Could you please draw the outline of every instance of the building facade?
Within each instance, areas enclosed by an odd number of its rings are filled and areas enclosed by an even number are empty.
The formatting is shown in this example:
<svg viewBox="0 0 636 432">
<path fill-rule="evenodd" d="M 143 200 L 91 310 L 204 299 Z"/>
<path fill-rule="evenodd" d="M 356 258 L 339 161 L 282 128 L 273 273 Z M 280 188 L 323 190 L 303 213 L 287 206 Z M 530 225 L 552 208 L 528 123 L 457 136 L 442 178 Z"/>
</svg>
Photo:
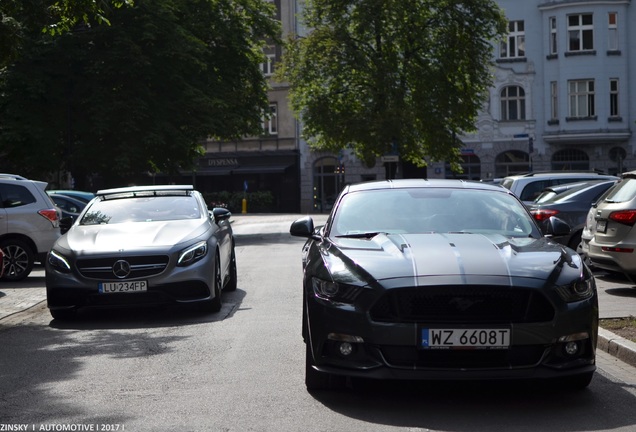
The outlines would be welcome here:
<svg viewBox="0 0 636 432">
<path fill-rule="evenodd" d="M 195 175 L 197 187 L 202 190 L 271 190 L 275 197 L 274 212 L 329 212 L 336 196 L 345 184 L 390 177 L 408 177 L 490 179 L 531 171 L 560 170 L 595 170 L 613 174 L 636 168 L 636 138 L 632 133 L 636 116 L 636 44 L 632 42 L 636 29 L 630 29 L 628 23 L 636 21 L 636 9 L 630 0 L 498 0 L 509 21 L 509 33 L 503 41 L 494 41 L 493 85 L 477 120 L 476 131 L 462 136 L 463 174 L 452 173 L 447 163 L 427 161 L 427 168 L 419 168 L 399 160 L 399 155 L 389 155 L 367 164 L 346 151 L 335 154 L 312 152 L 300 133 L 300 125 L 287 105 L 288 85 L 272 81 L 269 95 L 272 116 L 264 122 L 264 136 L 233 142 L 206 142 L 206 152 Z M 301 35 L 306 31 L 299 19 L 303 0 L 274 0 L 285 35 L 290 33 Z M 267 52 L 269 62 L 263 65 L 264 74 L 272 74 L 282 54 L 281 47 L 272 45 Z"/>
<path fill-rule="evenodd" d="M 498 0 L 509 21 L 508 36 L 495 47 L 494 85 L 490 90 L 489 98 L 478 118 L 477 132 L 463 136 L 465 171 L 461 178 L 486 179 L 535 170 L 595 170 L 613 174 L 635 168 L 636 139 L 631 132 L 634 126 L 636 91 L 632 82 L 636 75 L 636 47 L 628 23 L 636 21 L 636 11 L 629 0 L 555 1 L 532 1 Z M 440 164 L 432 164 L 432 176 L 448 177 L 450 173 Z"/>
</svg>

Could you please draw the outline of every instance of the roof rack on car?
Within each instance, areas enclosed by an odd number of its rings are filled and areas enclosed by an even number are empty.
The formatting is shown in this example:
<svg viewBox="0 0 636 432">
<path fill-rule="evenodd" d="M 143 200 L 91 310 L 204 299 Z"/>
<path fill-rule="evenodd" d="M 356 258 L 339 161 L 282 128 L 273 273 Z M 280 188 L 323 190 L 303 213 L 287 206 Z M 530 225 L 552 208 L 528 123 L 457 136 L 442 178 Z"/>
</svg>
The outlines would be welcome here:
<svg viewBox="0 0 636 432">
<path fill-rule="evenodd" d="M 547 171 L 537 171 L 520 174 L 519 175 L 526 177 L 531 177 L 538 174 L 561 174 L 565 175 L 578 174 L 591 174 L 604 175 L 604 172 L 597 170 L 566 170 L 568 171 L 560 170 L 555 170 L 551 171 L 549 170 Z"/>
<path fill-rule="evenodd" d="M 170 193 L 174 193 L 187 194 L 194 190 L 194 185 L 158 185 L 153 186 L 135 186 L 101 190 L 100 190 L 95 194 L 103 199 L 141 196 L 145 197 L 162 195 L 163 196 Z"/>
</svg>

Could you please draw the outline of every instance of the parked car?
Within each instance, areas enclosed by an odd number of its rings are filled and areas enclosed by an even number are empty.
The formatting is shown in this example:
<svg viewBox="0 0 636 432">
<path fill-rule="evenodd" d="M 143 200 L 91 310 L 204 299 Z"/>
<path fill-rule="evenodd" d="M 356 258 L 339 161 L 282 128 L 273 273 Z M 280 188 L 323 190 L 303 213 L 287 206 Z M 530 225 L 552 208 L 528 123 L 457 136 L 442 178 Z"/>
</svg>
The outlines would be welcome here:
<svg viewBox="0 0 636 432">
<path fill-rule="evenodd" d="M 182 186 L 143 186 L 103 190 L 98 192 L 79 218 L 53 246 L 46 261 L 45 276 L 48 306 L 54 319 L 73 318 L 79 308 L 163 304 L 168 303 L 198 306 L 202 310 L 213 312 L 221 309 L 221 292 L 236 290 L 237 276 L 234 237 L 229 219 L 231 214 L 226 208 L 209 211 L 201 194 L 190 185 Z"/>
<path fill-rule="evenodd" d="M 597 336 L 598 302 L 594 276 L 578 254 L 544 236 L 524 205 L 507 189 L 477 182 L 414 179 L 372 182 L 346 186 L 339 196 L 324 226 L 316 228 L 311 217 L 300 218 L 291 225 L 290 234 L 308 239 L 302 248 L 303 286 L 302 334 L 306 350 L 305 383 L 309 390 L 336 387 L 346 377 L 413 380 L 498 379 L 556 379 L 556 385 L 583 389 L 593 377 Z M 548 234 L 562 235 L 569 231 L 568 225 L 552 217 Z"/>
<path fill-rule="evenodd" d="M 68 196 L 56 193 L 50 194 L 50 196 L 55 205 L 60 209 L 63 217 L 69 217 L 74 221 L 79 215 L 82 210 L 86 207 L 87 203 L 88 202 Z"/>
<path fill-rule="evenodd" d="M 623 173 L 623 179 L 608 190 L 592 207 L 588 213 L 581 244 L 582 254 L 588 258 L 590 263 L 594 267 L 624 274 L 636 283 L 636 230 L 633 226 L 636 222 L 636 171 Z"/>
<path fill-rule="evenodd" d="M 59 224 L 60 216 L 54 204 L 45 192 L 46 182 L 31 180 L 15 174 L 0 174 L 0 248 L 4 253 L 4 272 L 3 279 L 14 281 L 23 280 L 30 274 L 36 261 L 43 263 L 50 248 L 60 235 L 60 228 Z"/>
<path fill-rule="evenodd" d="M 575 183 L 571 183 L 551 186 L 545 188 L 535 199 L 531 204 L 539 204 L 552 199 L 556 196 L 573 188 L 589 183 L 590 182 L 579 182 Z"/>
<path fill-rule="evenodd" d="M 58 194 L 71 197 L 82 201 L 86 203 L 90 202 L 95 196 L 95 194 L 91 192 L 74 190 L 48 190 L 47 193 L 51 196 Z"/>
<path fill-rule="evenodd" d="M 532 215 L 542 228 L 545 228 L 544 224 L 552 217 L 557 217 L 567 223 L 571 227 L 571 231 L 567 234 L 563 236 L 552 237 L 558 242 L 576 250 L 579 246 L 588 211 L 601 195 L 619 180 L 598 180 L 591 182 L 580 184 L 539 203 L 536 202 L 528 206 Z"/>
<path fill-rule="evenodd" d="M 4 271 L 4 254 L 0 248 L 0 279 L 3 275 Z"/>
<path fill-rule="evenodd" d="M 546 187 L 563 184 L 605 179 L 614 180 L 619 179 L 616 176 L 606 175 L 595 172 L 558 171 L 556 172 L 537 172 L 519 175 L 505 177 L 501 183 L 501 185 L 509 189 L 525 203 L 530 204 L 537 198 Z"/>
</svg>

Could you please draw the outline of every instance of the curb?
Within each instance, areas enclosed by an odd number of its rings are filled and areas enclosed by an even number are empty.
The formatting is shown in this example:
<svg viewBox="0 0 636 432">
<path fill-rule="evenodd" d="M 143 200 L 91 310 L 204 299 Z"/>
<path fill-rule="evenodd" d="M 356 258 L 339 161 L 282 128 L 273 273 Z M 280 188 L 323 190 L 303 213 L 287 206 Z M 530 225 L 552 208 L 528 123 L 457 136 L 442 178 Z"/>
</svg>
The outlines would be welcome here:
<svg viewBox="0 0 636 432">
<path fill-rule="evenodd" d="M 597 349 L 601 350 L 634 367 L 636 367 L 636 343 L 621 337 L 609 331 L 599 327 Z"/>
</svg>

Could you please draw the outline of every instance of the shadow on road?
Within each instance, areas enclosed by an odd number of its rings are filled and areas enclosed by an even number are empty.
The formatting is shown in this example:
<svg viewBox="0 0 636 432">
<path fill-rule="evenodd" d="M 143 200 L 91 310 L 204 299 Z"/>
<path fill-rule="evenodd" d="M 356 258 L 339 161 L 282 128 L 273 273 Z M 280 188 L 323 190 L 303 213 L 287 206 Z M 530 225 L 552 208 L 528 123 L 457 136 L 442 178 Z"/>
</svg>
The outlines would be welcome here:
<svg viewBox="0 0 636 432">
<path fill-rule="evenodd" d="M 631 431 L 636 423 L 636 411 L 625 411 L 626 406 L 636 406 L 636 396 L 623 389 L 612 395 L 613 399 L 625 402 L 608 406 L 603 401 L 605 392 L 617 386 L 599 374 L 595 375 L 591 388 L 577 392 L 559 391 L 559 385 L 542 386 L 530 383 L 508 382 L 400 382 L 353 381 L 353 386 L 342 392 L 325 391 L 311 394 L 315 399 L 330 409 L 343 415 L 369 423 L 427 430 L 490 432 L 495 430 L 508 431 L 589 431 L 622 429 Z"/>
<path fill-rule="evenodd" d="M 232 317 L 239 308 L 246 294 L 243 290 L 238 289 L 235 291 L 222 294 L 222 307 L 220 311 L 215 313 L 204 312 L 188 306 L 177 305 L 146 307 L 106 308 L 87 308 L 79 310 L 75 319 L 62 321 L 54 319 L 49 325 L 53 328 L 60 329 L 90 330 L 99 329 L 141 329 L 186 326 L 221 321 Z"/>
</svg>

